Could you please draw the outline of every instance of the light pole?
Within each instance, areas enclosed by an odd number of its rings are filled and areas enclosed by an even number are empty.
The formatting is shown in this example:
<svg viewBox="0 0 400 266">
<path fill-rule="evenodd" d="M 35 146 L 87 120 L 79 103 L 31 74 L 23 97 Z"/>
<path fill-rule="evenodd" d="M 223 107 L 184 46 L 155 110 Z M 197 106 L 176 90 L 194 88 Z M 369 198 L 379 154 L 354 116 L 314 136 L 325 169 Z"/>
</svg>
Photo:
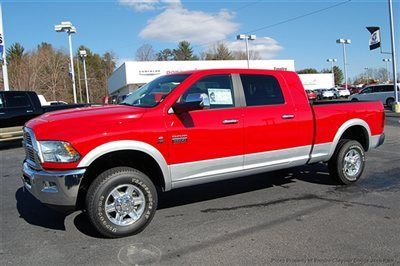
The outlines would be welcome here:
<svg viewBox="0 0 400 266">
<path fill-rule="evenodd" d="M 69 42 L 70 58 L 71 76 L 72 80 L 73 90 L 74 103 L 77 103 L 76 87 L 75 82 L 74 66 L 72 48 L 72 34 L 76 33 L 76 29 L 72 24 L 71 22 L 61 22 L 61 24 L 57 25 L 55 25 L 55 31 L 58 32 L 67 32 L 68 34 Z"/>
<path fill-rule="evenodd" d="M 79 56 L 80 56 L 83 62 L 84 72 L 84 77 L 86 92 L 87 103 L 90 103 L 89 93 L 88 84 L 87 76 L 86 65 L 86 60 L 87 54 L 86 50 L 80 50 L 79 52 Z"/>
<path fill-rule="evenodd" d="M 392 57 L 392 62 L 393 70 L 392 68 L 393 74 L 393 82 L 395 98 L 395 102 L 392 108 L 396 113 L 400 113 L 400 107 L 398 91 L 397 84 L 397 69 L 396 60 L 395 39 L 395 34 L 393 18 L 393 11 L 392 0 L 388 0 L 389 10 L 390 27 L 391 37 Z"/>
<path fill-rule="evenodd" d="M 331 63 L 331 70 L 333 82 L 333 88 L 334 88 L 336 84 L 335 83 L 334 67 L 334 65 L 337 61 L 337 59 L 333 59 L 335 58 L 331 59 L 326 59 L 328 60 L 326 61 Z"/>
<path fill-rule="evenodd" d="M 368 71 L 370 69 L 368 67 L 364 67 L 365 73 L 366 84 L 368 84 L 370 79 Z"/>
<path fill-rule="evenodd" d="M 241 34 L 237 35 L 237 40 L 245 40 L 246 47 L 247 61 L 247 67 L 250 68 L 250 55 L 249 51 L 248 42 L 250 40 L 256 40 L 256 35 L 248 35 L 244 34 Z"/>
<path fill-rule="evenodd" d="M 77 67 L 77 71 L 78 79 L 77 77 L 78 83 L 79 98 L 79 102 L 82 103 L 82 93 L 81 82 L 79 61 L 79 57 L 76 58 Z"/>
<path fill-rule="evenodd" d="M 383 62 L 385 62 L 386 74 L 388 84 L 390 81 L 390 74 L 388 68 L 388 62 L 389 62 L 393 61 L 389 58 L 382 59 Z"/>
<path fill-rule="evenodd" d="M 349 39 L 337 39 L 335 43 L 342 44 L 343 50 L 343 58 L 344 66 L 345 84 L 345 88 L 348 89 L 347 72 L 347 66 L 346 49 L 346 44 L 351 44 L 351 40 Z"/>
<path fill-rule="evenodd" d="M 0 60 L 2 61 L 3 82 L 4 88 L 5 91 L 9 91 L 9 84 L 8 73 L 6 55 L 6 51 L 4 34 L 3 27 L 2 11 L 1 2 L 0 5 L 0 46 L 1 46 L 3 50 L 2 57 Z"/>
</svg>

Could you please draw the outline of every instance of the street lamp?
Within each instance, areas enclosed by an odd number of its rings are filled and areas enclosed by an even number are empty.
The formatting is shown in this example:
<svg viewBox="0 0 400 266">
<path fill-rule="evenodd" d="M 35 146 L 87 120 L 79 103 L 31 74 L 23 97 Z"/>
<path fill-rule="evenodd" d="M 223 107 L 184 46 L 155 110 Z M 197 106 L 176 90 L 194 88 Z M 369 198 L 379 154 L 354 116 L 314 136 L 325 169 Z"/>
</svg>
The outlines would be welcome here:
<svg viewBox="0 0 400 266">
<path fill-rule="evenodd" d="M 74 103 L 77 103 L 76 89 L 75 82 L 74 65 L 73 61 L 72 44 L 72 39 L 71 35 L 75 33 L 76 33 L 76 29 L 72 24 L 71 22 L 61 22 L 61 24 L 55 26 L 54 28 L 56 32 L 67 32 L 68 34 L 69 42 L 70 58 L 71 76 L 72 80 L 73 90 Z"/>
<path fill-rule="evenodd" d="M 256 40 L 256 35 L 248 35 L 244 34 L 241 34 L 237 35 L 237 40 L 245 40 L 246 46 L 247 61 L 247 65 L 249 69 L 250 67 L 250 62 L 249 64 L 250 58 L 250 57 L 248 45 L 248 41 L 251 40 Z"/>
<path fill-rule="evenodd" d="M 347 67 L 346 50 L 346 44 L 351 44 L 351 40 L 349 39 L 337 39 L 335 43 L 342 44 L 343 50 L 343 58 L 344 66 L 345 84 L 345 88 L 348 89 L 347 72 Z"/>
<path fill-rule="evenodd" d="M 397 66 L 396 59 L 395 38 L 395 31 L 394 27 L 393 10 L 393 5 L 392 0 L 388 0 L 389 13 L 390 29 L 391 36 L 392 60 L 392 70 L 394 91 L 395 101 L 394 105 L 392 107 L 393 111 L 397 112 L 395 113 L 400 113 L 400 108 L 399 95 L 397 83 Z"/>
<path fill-rule="evenodd" d="M 388 68 L 388 63 L 392 61 L 392 59 L 388 58 L 382 59 L 383 62 L 385 62 L 386 73 L 387 79 L 388 84 L 390 81 L 390 74 Z"/>
<path fill-rule="evenodd" d="M 87 103 L 91 102 L 90 101 L 89 96 L 88 84 L 86 68 L 86 60 L 87 54 L 86 50 L 80 50 L 79 53 L 79 55 L 83 62 L 84 72 L 84 78 L 86 91 Z"/>
<path fill-rule="evenodd" d="M 328 60 L 326 61 L 331 63 L 331 70 L 333 82 L 333 86 L 334 88 L 336 84 L 335 83 L 334 67 L 334 65 L 337 61 L 337 59 L 333 59 L 335 58 L 331 59 L 326 59 Z"/>
</svg>

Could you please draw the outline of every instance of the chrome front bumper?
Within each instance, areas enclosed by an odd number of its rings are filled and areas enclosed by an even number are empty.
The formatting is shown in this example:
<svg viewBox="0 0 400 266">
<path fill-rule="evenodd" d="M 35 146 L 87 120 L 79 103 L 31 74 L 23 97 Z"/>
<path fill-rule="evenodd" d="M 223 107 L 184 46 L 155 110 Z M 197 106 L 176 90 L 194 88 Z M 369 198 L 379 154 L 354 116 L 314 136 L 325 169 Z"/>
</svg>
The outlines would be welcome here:
<svg viewBox="0 0 400 266">
<path fill-rule="evenodd" d="M 22 180 L 26 189 L 36 198 L 41 202 L 47 205 L 55 206 L 67 209 L 73 207 L 75 207 L 76 203 L 80 184 L 86 169 L 82 169 L 59 171 L 52 171 L 38 170 L 31 168 L 27 162 L 23 162 L 23 173 Z"/>
</svg>

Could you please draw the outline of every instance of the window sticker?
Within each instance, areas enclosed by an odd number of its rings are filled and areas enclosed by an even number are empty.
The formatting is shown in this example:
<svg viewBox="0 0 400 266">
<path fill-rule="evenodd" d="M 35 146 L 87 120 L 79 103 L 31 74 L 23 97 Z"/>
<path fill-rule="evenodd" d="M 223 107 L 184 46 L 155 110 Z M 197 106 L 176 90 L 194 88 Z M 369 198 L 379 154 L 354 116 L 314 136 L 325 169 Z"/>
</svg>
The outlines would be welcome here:
<svg viewBox="0 0 400 266">
<path fill-rule="evenodd" d="M 230 89 L 213 88 L 209 88 L 208 91 L 208 93 L 210 105 L 232 105 L 233 103 L 232 94 Z"/>
</svg>

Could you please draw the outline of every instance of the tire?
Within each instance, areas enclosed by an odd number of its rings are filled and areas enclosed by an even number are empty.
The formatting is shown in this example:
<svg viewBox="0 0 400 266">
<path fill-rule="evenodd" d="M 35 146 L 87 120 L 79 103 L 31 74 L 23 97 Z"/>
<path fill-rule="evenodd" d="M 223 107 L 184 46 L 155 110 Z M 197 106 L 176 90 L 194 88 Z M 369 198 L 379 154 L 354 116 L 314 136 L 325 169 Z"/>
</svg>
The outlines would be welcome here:
<svg viewBox="0 0 400 266">
<path fill-rule="evenodd" d="M 352 98 L 351 101 L 353 102 L 357 102 L 360 101 L 356 98 Z"/>
<path fill-rule="evenodd" d="M 386 105 L 389 107 L 393 107 L 392 106 L 394 103 L 394 98 L 390 98 L 392 97 L 388 98 L 386 101 Z"/>
<path fill-rule="evenodd" d="M 335 179 L 339 183 L 343 185 L 348 185 L 356 182 L 361 177 L 365 167 L 365 153 L 364 149 L 360 143 L 356 141 L 344 139 L 340 140 L 334 153 L 332 157 L 328 163 L 329 170 L 331 177 Z M 349 158 L 352 158 L 350 162 Z M 348 163 L 345 163 L 347 159 Z"/>
<path fill-rule="evenodd" d="M 99 233 L 104 236 L 110 238 L 114 238 L 123 237 L 139 233 L 150 223 L 156 211 L 158 200 L 156 188 L 150 179 L 143 173 L 135 169 L 127 167 L 116 167 L 108 170 L 99 175 L 90 186 L 86 196 L 86 210 L 91 222 Z M 110 207 L 106 213 L 106 205 Z M 128 189 L 133 192 L 128 193 Z"/>
</svg>

